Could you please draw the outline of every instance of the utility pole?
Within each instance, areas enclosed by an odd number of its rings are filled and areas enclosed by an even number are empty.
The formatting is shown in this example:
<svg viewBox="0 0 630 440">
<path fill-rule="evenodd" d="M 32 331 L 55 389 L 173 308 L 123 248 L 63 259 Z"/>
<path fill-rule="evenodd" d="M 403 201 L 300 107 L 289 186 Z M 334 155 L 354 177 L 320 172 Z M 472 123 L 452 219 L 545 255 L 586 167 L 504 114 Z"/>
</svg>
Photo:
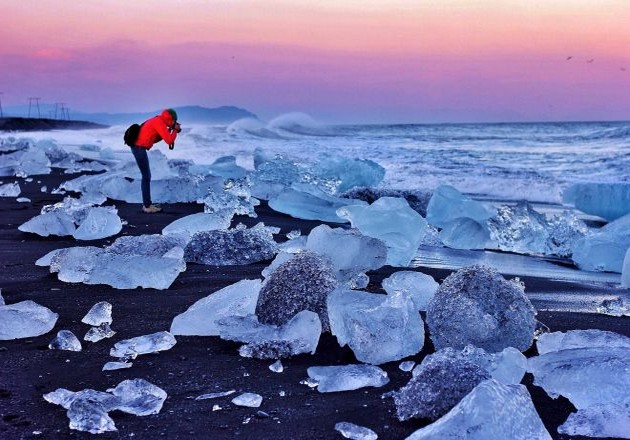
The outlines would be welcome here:
<svg viewBox="0 0 630 440">
<path fill-rule="evenodd" d="M 59 103 L 60 107 L 61 115 L 61 119 L 65 119 L 70 120 L 69 114 L 69 110 L 65 103 Z"/>
<path fill-rule="evenodd" d="M 3 114 L 2 106 L 1 97 L 3 94 L 3 92 L 0 92 L 0 118 L 3 118 L 4 117 Z"/>
<path fill-rule="evenodd" d="M 36 104 L 38 114 L 38 118 L 41 118 L 39 102 L 40 98 L 38 97 L 30 97 L 28 98 L 29 102 L 28 116 L 30 119 L 31 111 L 31 107 L 33 100 Z"/>
</svg>

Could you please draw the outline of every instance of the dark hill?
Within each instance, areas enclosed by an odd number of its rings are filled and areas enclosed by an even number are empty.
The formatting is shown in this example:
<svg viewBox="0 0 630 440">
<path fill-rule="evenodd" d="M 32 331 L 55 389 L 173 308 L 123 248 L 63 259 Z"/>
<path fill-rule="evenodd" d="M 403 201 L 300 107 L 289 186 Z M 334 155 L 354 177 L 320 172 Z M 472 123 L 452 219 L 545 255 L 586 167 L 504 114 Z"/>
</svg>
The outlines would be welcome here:
<svg viewBox="0 0 630 440">
<path fill-rule="evenodd" d="M 100 124 L 86 121 L 70 120 L 63 120 L 39 118 L 6 117 L 8 118 L 0 118 L 0 131 L 37 131 L 60 130 L 75 130 L 101 128 L 107 128 L 107 125 Z"/>
</svg>

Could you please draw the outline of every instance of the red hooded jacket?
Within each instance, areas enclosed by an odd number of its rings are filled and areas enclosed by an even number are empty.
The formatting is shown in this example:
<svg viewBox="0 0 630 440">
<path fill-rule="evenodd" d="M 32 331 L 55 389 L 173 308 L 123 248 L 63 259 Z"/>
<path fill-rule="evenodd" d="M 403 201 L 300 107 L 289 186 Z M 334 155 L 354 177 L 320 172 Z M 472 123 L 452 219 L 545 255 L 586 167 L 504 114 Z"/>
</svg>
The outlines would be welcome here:
<svg viewBox="0 0 630 440">
<path fill-rule="evenodd" d="M 171 114 L 168 110 L 164 110 L 161 114 L 149 119 L 142 124 L 138 137 L 135 144 L 148 150 L 156 143 L 163 140 L 169 145 L 173 144 L 177 136 L 177 132 L 169 130 L 176 122 Z"/>
</svg>

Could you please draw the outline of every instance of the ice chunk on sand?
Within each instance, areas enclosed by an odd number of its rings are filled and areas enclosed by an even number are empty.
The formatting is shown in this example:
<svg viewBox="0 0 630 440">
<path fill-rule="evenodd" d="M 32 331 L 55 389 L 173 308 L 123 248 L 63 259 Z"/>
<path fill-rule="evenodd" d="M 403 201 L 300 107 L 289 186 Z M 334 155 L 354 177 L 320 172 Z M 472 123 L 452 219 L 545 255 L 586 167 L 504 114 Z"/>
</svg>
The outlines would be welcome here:
<svg viewBox="0 0 630 440">
<path fill-rule="evenodd" d="M 187 241 L 186 235 L 174 234 L 167 235 L 153 234 L 150 235 L 146 234 L 138 236 L 123 236 L 119 237 L 109 246 L 104 249 L 107 251 L 115 254 L 124 255 L 131 255 L 153 257 L 164 257 L 175 248 L 185 248 Z"/>
<path fill-rule="evenodd" d="M 306 249 L 327 257 L 339 272 L 341 281 L 350 280 L 360 273 L 380 268 L 385 264 L 387 257 L 387 248 L 381 240 L 363 235 L 357 230 L 350 230 L 339 228 L 332 229 L 327 225 L 320 225 L 312 230 L 308 236 L 306 244 Z"/>
<path fill-rule="evenodd" d="M 547 333 L 540 336 L 536 343 L 537 348 L 539 355 L 557 351 L 580 348 L 599 347 L 603 348 L 608 347 L 617 347 L 630 349 L 630 338 L 620 334 L 612 332 L 593 329 L 587 330 L 570 330 L 566 332 L 557 332 Z"/>
<path fill-rule="evenodd" d="M 173 320 L 170 331 L 174 335 L 188 335 L 211 336 L 219 335 L 219 328 L 218 321 L 223 318 L 234 316 L 243 316 L 254 314 L 262 280 L 243 280 L 219 290 L 206 297 L 199 300 L 192 305 L 184 312 L 176 316 Z"/>
<path fill-rule="evenodd" d="M 252 357 L 260 359 L 278 359 L 304 353 L 315 353 L 322 330 L 321 322 L 317 314 L 308 310 L 303 310 L 295 315 L 291 320 L 281 327 L 259 323 L 253 314 L 246 317 L 232 317 L 221 320 L 220 336 L 224 339 L 236 340 L 248 343 L 238 350 L 243 357 Z"/>
<path fill-rule="evenodd" d="M 483 381 L 490 378 L 489 373 L 474 363 L 462 358 L 443 356 L 433 356 L 414 369 L 414 374 L 410 382 L 398 391 L 393 393 L 398 418 L 402 421 L 412 418 L 426 418 L 433 421 L 444 415 L 459 402 L 465 396 Z"/>
<path fill-rule="evenodd" d="M 220 211 L 213 213 L 198 213 L 189 215 L 178 219 L 166 226 L 162 231 L 163 235 L 172 234 L 184 234 L 188 239 L 198 232 L 228 229 L 230 226 L 232 218 L 232 213 L 228 211 Z"/>
<path fill-rule="evenodd" d="M 622 270 L 621 285 L 626 288 L 630 288 L 630 246 L 627 251 L 625 256 L 623 265 Z"/>
<path fill-rule="evenodd" d="M 116 409 L 133 415 L 142 416 L 150 415 L 159 413 L 168 394 L 163 389 L 141 378 L 138 378 L 130 380 L 126 380 L 120 383 L 113 389 L 108 390 L 121 401 L 117 404 Z"/>
<path fill-rule="evenodd" d="M 82 318 L 81 322 L 93 326 L 99 326 L 104 323 L 108 324 L 112 324 L 112 305 L 108 302 L 102 301 L 93 305 L 86 315 Z"/>
<path fill-rule="evenodd" d="M 106 432 L 117 431 L 114 422 L 108 414 L 105 408 L 98 402 L 87 399 L 76 399 L 70 405 L 67 412 L 67 416 L 69 420 L 69 428 L 75 430 L 88 432 L 94 434 L 98 434 Z"/>
<path fill-rule="evenodd" d="M 359 364 L 352 365 L 332 366 L 324 366 L 308 367 L 307 372 L 309 378 L 318 382 L 317 388 L 320 393 L 356 390 L 365 387 L 380 387 L 387 384 L 389 380 L 387 373 L 379 367 L 373 365 Z"/>
<path fill-rule="evenodd" d="M 374 161 L 354 158 L 349 158 L 338 156 L 327 156 L 320 159 L 314 167 L 313 172 L 320 178 L 339 181 L 336 188 L 336 192 L 343 192 L 355 187 L 363 186 L 366 187 L 375 187 L 381 182 L 385 175 L 385 169 Z"/>
<path fill-rule="evenodd" d="M 518 350 L 512 347 L 509 347 L 498 353 L 489 353 L 482 349 L 469 344 L 461 351 L 448 347 L 426 356 L 423 360 L 422 364 L 415 369 L 412 373 L 415 377 L 421 369 L 421 365 L 437 358 L 441 358 L 462 359 L 478 366 L 490 374 L 493 379 L 506 384 L 516 384 L 520 383 L 527 369 L 527 358 Z"/>
<path fill-rule="evenodd" d="M 77 352 L 82 350 L 81 344 L 77 337 L 71 331 L 67 330 L 60 330 L 55 338 L 50 342 L 48 347 L 51 349 L 73 351 Z"/>
<path fill-rule="evenodd" d="M 606 225 L 591 235 L 583 238 L 574 243 L 572 259 L 578 266 L 581 270 L 596 271 L 608 271 L 621 273 L 625 256 L 627 251 L 630 247 L 630 213 Z"/>
<path fill-rule="evenodd" d="M 260 261 L 272 259 L 279 249 L 272 235 L 279 232 L 279 228 L 267 227 L 262 222 L 251 228 L 239 227 L 229 230 L 202 231 L 195 234 L 185 248 L 185 261 L 202 264 L 223 266 L 230 265 L 250 264 Z"/>
<path fill-rule="evenodd" d="M 75 239 L 82 240 L 96 240 L 118 234 L 122 229 L 122 222 L 116 211 L 109 208 L 101 207 L 93 207 L 88 210 L 86 218 L 80 224 L 73 235 Z"/>
<path fill-rule="evenodd" d="M 465 217 L 463 218 L 458 218 L 442 223 L 442 228 L 439 234 L 439 238 L 442 243 L 450 248 L 459 249 L 483 249 L 489 246 L 490 242 L 490 232 L 486 224 L 482 223 L 470 218 Z"/>
<path fill-rule="evenodd" d="M 64 212 L 60 211 L 54 211 L 52 212 L 47 212 L 36 216 L 32 218 L 18 227 L 19 231 L 34 233 L 47 238 L 49 235 L 64 236 L 72 235 L 76 232 L 76 227 L 71 216 Z"/>
<path fill-rule="evenodd" d="M 494 269 L 482 266 L 471 266 L 459 270 L 446 278 L 438 289 L 427 310 L 427 321 L 432 341 L 437 349 L 449 347 L 461 349 L 470 344 L 480 347 L 489 352 L 498 352 L 507 347 L 514 347 L 522 351 L 529 348 L 533 340 L 536 323 L 534 307 L 524 293 L 524 286 L 517 280 L 506 280 Z"/>
<path fill-rule="evenodd" d="M 362 201 L 331 196 L 319 188 L 315 186 L 307 184 L 294 184 L 289 188 L 287 188 L 274 197 L 269 200 L 269 207 L 278 212 L 284 213 L 296 218 L 310 220 L 317 220 L 334 223 L 345 223 L 347 219 L 340 218 L 337 214 L 338 209 L 348 205 L 354 205 L 363 206 L 367 204 Z"/>
<path fill-rule="evenodd" d="M 412 271 L 399 271 L 392 274 L 390 277 L 383 279 L 382 286 L 387 293 L 391 295 L 397 292 L 405 293 L 410 296 L 418 310 L 425 311 L 428 305 L 440 285 L 429 275 L 420 272 Z"/>
<path fill-rule="evenodd" d="M 117 333 L 111 329 L 109 323 L 104 323 L 99 326 L 93 327 L 85 334 L 84 339 L 86 341 L 93 342 L 97 342 L 103 339 L 109 338 L 115 335 Z"/>
<path fill-rule="evenodd" d="M 326 302 L 328 294 L 338 286 L 335 269 L 327 259 L 312 252 L 302 252 L 278 267 L 264 282 L 259 295 L 256 307 L 256 314 L 261 323 L 277 325 L 281 325 L 287 322 L 297 313 L 303 310 L 309 310 L 318 314 L 324 331 L 330 330 Z"/>
<path fill-rule="evenodd" d="M 235 390 L 230 390 L 228 391 L 222 392 L 208 393 L 197 396 L 194 400 L 202 400 L 218 398 L 227 396 L 235 393 L 237 391 Z"/>
<path fill-rule="evenodd" d="M 284 370 L 281 360 L 277 360 L 277 361 L 270 365 L 269 366 L 268 368 L 272 371 L 276 373 L 282 373 Z"/>
<path fill-rule="evenodd" d="M 408 372 L 412 371 L 416 364 L 414 361 L 404 361 L 399 364 L 399 369 L 402 371 Z"/>
<path fill-rule="evenodd" d="M 542 387 L 553 398 L 562 395 L 569 399 L 577 409 L 584 409 L 594 405 L 612 403 L 628 407 L 630 403 L 630 395 L 627 391 L 630 387 L 630 371 L 627 366 L 630 358 L 630 349 L 619 347 L 589 347 L 555 351 L 528 359 L 528 371 L 534 375 L 534 384 Z"/>
<path fill-rule="evenodd" d="M 49 309 L 30 300 L 20 302 L 8 305 L 0 305 L 0 340 L 8 340 L 32 337 L 44 334 L 52 330 L 58 318 L 58 314 L 54 313 Z"/>
<path fill-rule="evenodd" d="M 255 408 L 260 407 L 263 398 L 259 395 L 254 393 L 244 393 L 236 397 L 231 400 L 232 403 L 238 406 L 250 407 Z"/>
<path fill-rule="evenodd" d="M 131 368 L 133 364 L 134 363 L 128 362 L 112 361 L 114 362 L 106 362 L 103 367 L 101 371 L 111 371 L 120 369 L 124 369 Z"/>
<path fill-rule="evenodd" d="M 1 294 L 2 289 L 0 289 L 0 306 L 4 306 L 5 305 L 5 301 L 2 295 L 2 292 Z"/>
<path fill-rule="evenodd" d="M 21 192 L 21 187 L 20 189 L 19 183 L 15 182 L 13 183 L 9 183 L 0 185 L 0 197 L 17 197 L 19 196 Z"/>
<path fill-rule="evenodd" d="M 407 440 L 421 440 L 455 438 L 474 440 L 502 440 L 506 439 L 519 440 L 551 440 L 551 437 L 545 428 L 532 402 L 526 387 L 522 385 L 505 385 L 491 379 L 481 383 L 444 416 L 432 424 L 418 430 L 409 436 Z"/>
<path fill-rule="evenodd" d="M 620 296 L 616 297 L 602 300 L 596 309 L 598 313 L 606 314 L 613 316 L 630 316 L 630 301 L 624 300 L 624 298 Z"/>
<path fill-rule="evenodd" d="M 570 414 L 566 421 L 562 425 L 558 427 L 558 433 L 573 436 L 582 436 L 602 438 L 630 438 L 630 408 L 612 404 L 608 405 L 597 405 L 585 409 L 581 409 L 574 413 Z"/>
<path fill-rule="evenodd" d="M 142 354 L 153 353 L 170 349 L 176 344 L 176 340 L 171 333 L 164 331 L 141 336 L 117 342 L 110 351 L 110 355 L 114 357 L 133 359 Z"/>
<path fill-rule="evenodd" d="M 410 208 L 405 199 L 399 198 L 383 197 L 368 206 L 355 205 L 343 207 L 337 211 L 339 216 L 350 221 L 352 226 L 365 235 L 383 240 L 388 248 L 387 264 L 394 266 L 408 266 L 415 254 L 422 239 L 426 233 L 427 223 L 417 212 Z"/>
<path fill-rule="evenodd" d="M 382 295 L 339 288 L 333 291 L 328 297 L 327 304 L 332 334 L 336 336 L 341 347 L 348 345 L 352 350 L 359 361 L 372 364 L 380 364 L 401 359 L 419 352 L 424 344 L 424 324 L 412 300 L 405 293 L 396 293 L 392 295 Z"/>
<path fill-rule="evenodd" d="M 435 189 L 427 207 L 426 221 L 430 224 L 438 227 L 443 228 L 450 222 L 459 218 L 469 218 L 482 225 L 490 218 L 494 216 L 497 211 L 481 202 L 473 200 L 461 193 L 453 187 L 448 185 L 441 185 Z"/>
<path fill-rule="evenodd" d="M 339 422 L 335 424 L 335 430 L 341 433 L 342 437 L 354 440 L 378 440 L 378 435 L 373 431 L 371 429 L 347 422 Z"/>
<path fill-rule="evenodd" d="M 596 215 L 610 221 L 614 220 L 630 213 L 630 183 L 624 182 L 606 183 L 583 182 L 574 184 L 567 188 L 563 194 L 563 200 L 567 203 L 571 203 L 578 209 L 586 213 Z"/>
<path fill-rule="evenodd" d="M 31 201 L 32 200 L 26 197 L 18 197 L 16 200 L 16 202 L 21 203 L 30 203 Z"/>
<path fill-rule="evenodd" d="M 246 215 L 250 217 L 256 218 L 255 206 L 260 205 L 260 201 L 251 196 L 250 188 L 251 184 L 248 178 L 241 179 L 226 179 L 223 190 L 216 189 L 210 189 L 207 196 L 203 200 L 205 213 L 220 213 L 226 211 L 234 215 Z"/>
</svg>

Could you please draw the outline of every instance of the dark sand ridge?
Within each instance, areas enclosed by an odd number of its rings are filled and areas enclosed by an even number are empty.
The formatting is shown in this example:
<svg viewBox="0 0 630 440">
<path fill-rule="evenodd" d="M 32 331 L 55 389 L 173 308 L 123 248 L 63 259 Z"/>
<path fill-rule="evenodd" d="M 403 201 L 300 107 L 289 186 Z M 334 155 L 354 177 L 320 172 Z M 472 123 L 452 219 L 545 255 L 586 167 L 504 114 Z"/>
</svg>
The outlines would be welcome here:
<svg viewBox="0 0 630 440">
<path fill-rule="evenodd" d="M 0 342 L 0 438 L 92 438 L 91 434 L 69 430 L 65 410 L 44 401 L 42 395 L 61 387 L 74 391 L 90 388 L 103 391 L 126 379 L 143 378 L 164 389 L 169 394 L 160 413 L 143 418 L 114 411 L 111 415 L 119 431 L 100 435 L 100 439 L 127 437 L 133 434 L 139 438 L 342 438 L 334 429 L 335 423 L 345 421 L 372 428 L 383 440 L 403 438 L 426 424 L 425 420 L 397 421 L 392 398 L 382 399 L 380 395 L 405 385 L 412 375 L 398 369 L 399 361 L 380 366 L 389 374 L 390 383 L 384 387 L 323 394 L 298 382 L 308 377 L 305 368 L 317 365 L 343 365 L 357 362 L 349 348 L 340 348 L 332 335 L 323 334 L 316 355 L 302 355 L 283 360 L 284 372 L 279 374 L 267 369 L 272 362 L 239 357 L 237 350 L 240 344 L 223 341 L 217 337 L 177 337 L 177 345 L 164 353 L 138 356 L 131 369 L 102 372 L 103 363 L 112 360 L 108 350 L 119 340 L 169 329 L 173 318 L 199 299 L 242 279 L 258 278 L 269 262 L 243 266 L 218 267 L 190 264 L 168 290 L 139 289 L 119 290 L 106 286 L 63 283 L 45 267 L 36 267 L 33 262 L 51 250 L 74 246 L 101 246 L 111 243 L 117 237 L 91 242 L 82 242 L 66 237 L 44 237 L 20 232 L 17 227 L 40 212 L 44 205 L 61 201 L 63 196 L 49 193 L 61 183 L 74 177 L 55 170 L 51 175 L 33 176 L 33 182 L 12 178 L 0 178 L 5 183 L 19 180 L 23 196 L 31 199 L 33 203 L 17 203 L 14 198 L 0 198 L 0 287 L 7 304 L 29 299 L 48 307 L 60 316 L 52 332 L 36 338 Z M 81 339 L 90 327 L 79 321 L 98 300 L 112 302 L 114 337 L 94 344 L 82 341 L 84 351 L 76 353 L 48 349 L 47 345 L 59 329 L 69 329 Z M 163 227 L 178 218 L 203 210 L 203 206 L 195 204 L 166 204 L 164 213 L 149 215 L 141 213 L 139 205 L 114 202 L 122 219 L 128 221 L 121 234 L 134 235 L 160 233 Z M 542 312 L 537 317 L 553 331 L 590 328 L 614 331 L 630 337 L 629 319 L 596 314 Z M 556 429 L 575 408 L 564 398 L 550 399 L 541 388 L 532 385 L 529 373 L 524 380 L 543 421 L 553 438 L 569 438 L 556 433 Z M 260 221 L 281 228 L 280 240 L 289 231 L 300 228 L 304 235 L 321 222 L 298 220 L 271 210 L 264 204 L 257 208 L 258 218 L 238 217 L 233 221 L 252 226 Z M 231 389 L 263 395 L 261 408 L 242 408 L 229 403 L 233 396 L 196 402 L 189 397 Z M 522 276 L 527 292 L 571 289 L 572 285 Z M 370 273 L 369 291 L 380 291 L 381 280 L 401 268 L 386 267 Z M 441 282 L 451 271 L 419 268 Z M 417 362 L 433 350 L 428 336 L 423 352 L 409 358 Z M 604 292 L 613 288 L 588 286 Z M 211 411 L 216 403 L 222 407 L 220 411 Z M 266 412 L 270 417 L 257 415 L 258 410 Z M 535 355 L 535 349 L 530 349 L 525 355 Z M 39 191 L 44 184 L 49 192 Z M 586 288 L 576 283 L 575 289 Z"/>
</svg>

